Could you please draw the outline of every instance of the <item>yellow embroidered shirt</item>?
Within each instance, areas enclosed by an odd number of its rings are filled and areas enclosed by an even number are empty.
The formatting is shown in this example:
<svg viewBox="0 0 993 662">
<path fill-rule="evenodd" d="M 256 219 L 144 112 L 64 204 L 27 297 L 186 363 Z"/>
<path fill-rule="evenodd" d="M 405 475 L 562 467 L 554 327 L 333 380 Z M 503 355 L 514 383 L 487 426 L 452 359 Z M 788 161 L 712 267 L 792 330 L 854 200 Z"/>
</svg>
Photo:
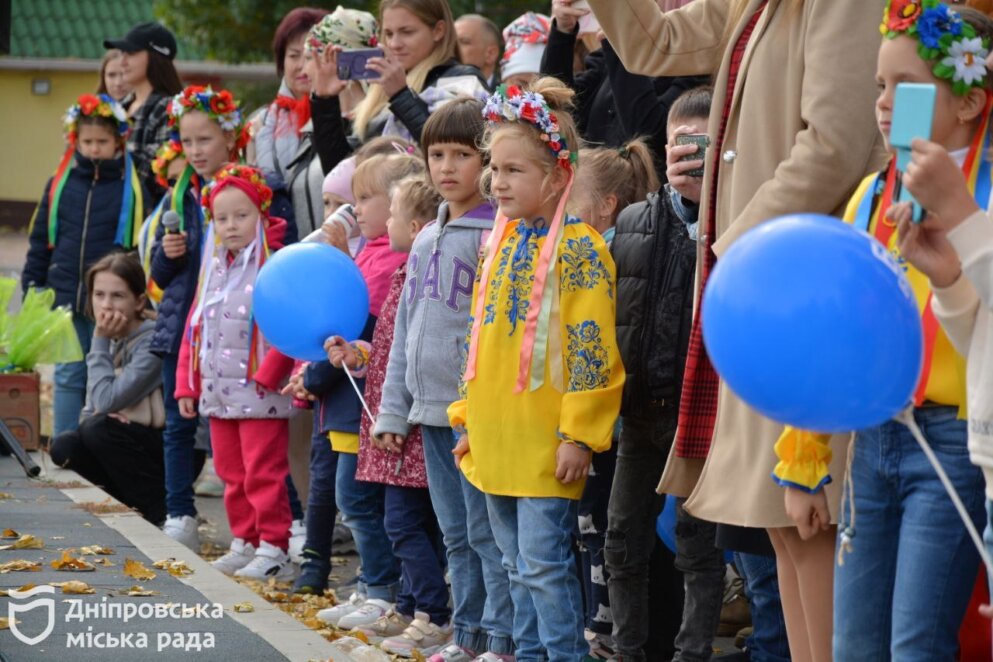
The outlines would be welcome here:
<svg viewBox="0 0 993 662">
<path fill-rule="evenodd" d="M 529 384 L 522 392 L 515 393 L 525 324 L 538 256 L 548 231 L 527 226 L 523 221 L 509 223 L 496 248 L 479 334 L 475 377 L 463 386 L 463 398 L 448 407 L 452 427 L 464 426 L 469 434 L 470 451 L 460 465 L 468 480 L 486 494 L 524 497 L 580 498 L 585 481 L 564 485 L 555 478 L 557 449 L 563 438 L 580 442 L 601 453 L 610 447 L 613 428 L 619 412 L 624 373 L 615 336 L 615 267 L 602 237 L 580 220 L 568 216 L 563 225 L 555 268 L 557 279 L 550 277 L 545 287 L 554 287 L 545 361 L 533 361 L 532 370 L 543 370 L 544 380 L 534 391 Z M 479 296 L 479 283 L 477 279 L 472 300 Z"/>
</svg>

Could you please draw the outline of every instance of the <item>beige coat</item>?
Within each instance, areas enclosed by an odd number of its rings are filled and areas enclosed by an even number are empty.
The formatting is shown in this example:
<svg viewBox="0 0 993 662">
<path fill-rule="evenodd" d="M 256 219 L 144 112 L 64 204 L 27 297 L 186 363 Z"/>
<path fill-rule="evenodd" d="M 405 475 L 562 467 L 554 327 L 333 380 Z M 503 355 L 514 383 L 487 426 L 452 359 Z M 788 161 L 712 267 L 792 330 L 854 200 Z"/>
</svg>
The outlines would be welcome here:
<svg viewBox="0 0 993 662">
<path fill-rule="evenodd" d="M 876 58 L 881 38 L 878 30 L 886 0 L 770 0 L 747 46 L 736 83 L 722 154 L 708 153 L 701 213 L 701 235 L 698 272 L 703 260 L 710 192 L 709 172 L 716 158 L 722 158 L 717 194 L 715 252 L 719 259 L 729 245 L 750 228 L 779 215 L 798 212 L 820 212 L 839 216 L 862 177 L 883 167 L 885 156 L 874 116 Z M 783 427 L 755 413 L 721 383 L 714 441 L 707 460 L 684 460 L 671 453 L 659 490 L 689 498 L 685 507 L 697 517 L 716 522 L 764 528 L 793 526 L 785 514 L 782 491 L 769 478 L 776 461 L 773 446 Z M 725 27 L 734 0 L 695 0 L 679 10 L 663 14 L 653 0 L 590 0 L 597 17 L 624 64 L 631 72 L 656 76 L 696 75 L 717 72 L 709 133 L 716 138 L 726 96 L 731 49 L 762 0 L 747 0 L 747 9 L 726 43 Z M 827 487 L 833 513 L 836 517 L 848 436 L 834 442 L 833 483 Z"/>
</svg>

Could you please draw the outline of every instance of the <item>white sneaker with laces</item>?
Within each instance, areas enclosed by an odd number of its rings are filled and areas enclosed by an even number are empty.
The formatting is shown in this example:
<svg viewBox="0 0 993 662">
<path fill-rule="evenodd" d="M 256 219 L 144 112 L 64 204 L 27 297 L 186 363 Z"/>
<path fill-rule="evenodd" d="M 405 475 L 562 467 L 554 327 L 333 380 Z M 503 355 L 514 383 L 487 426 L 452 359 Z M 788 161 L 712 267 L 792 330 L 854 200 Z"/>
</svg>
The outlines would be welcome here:
<svg viewBox="0 0 993 662">
<path fill-rule="evenodd" d="M 196 552 L 199 553 L 200 549 L 200 544 L 198 530 L 198 523 L 196 518 L 188 515 L 178 516 L 168 516 L 162 530 L 166 535 Z"/>
<path fill-rule="evenodd" d="M 340 619 L 338 623 L 338 629 L 349 630 L 364 626 L 371 625 L 388 612 L 394 605 L 383 600 L 377 599 L 367 599 L 363 605 L 358 609 Z"/>
<path fill-rule="evenodd" d="M 286 552 L 279 548 L 265 541 L 261 541 L 259 547 L 256 551 L 254 556 L 249 563 L 234 573 L 236 577 L 258 580 L 267 580 L 272 578 L 278 581 L 285 581 L 292 580 L 295 575 L 295 570 Z"/>
<path fill-rule="evenodd" d="M 291 525 L 290 530 L 290 536 L 288 546 L 288 552 L 289 557 L 293 563 L 300 564 L 304 563 L 303 551 L 306 541 L 306 529 L 304 520 L 294 520 Z"/>
<path fill-rule="evenodd" d="M 329 608 L 320 610 L 317 614 L 317 618 L 325 623 L 334 627 L 339 627 L 339 621 L 344 617 L 356 611 L 365 603 L 366 599 L 364 595 L 357 593 L 353 593 L 347 601 Z"/>
<path fill-rule="evenodd" d="M 239 570 L 244 567 L 253 560 L 256 551 L 254 546 L 239 538 L 234 538 L 228 552 L 211 563 L 212 566 L 220 571 L 225 575 L 232 576 Z"/>
</svg>

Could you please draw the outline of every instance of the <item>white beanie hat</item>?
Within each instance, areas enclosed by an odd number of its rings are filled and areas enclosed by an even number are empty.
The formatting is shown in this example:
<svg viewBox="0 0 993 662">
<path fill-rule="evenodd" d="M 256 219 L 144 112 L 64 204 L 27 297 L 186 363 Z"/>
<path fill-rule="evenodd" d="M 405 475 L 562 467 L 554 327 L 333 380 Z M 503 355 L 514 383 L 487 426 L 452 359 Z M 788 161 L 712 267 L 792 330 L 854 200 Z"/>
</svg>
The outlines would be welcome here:
<svg viewBox="0 0 993 662">
<path fill-rule="evenodd" d="M 510 76 L 518 74 L 538 74 L 540 71 L 541 60 L 547 44 L 541 43 L 539 44 L 524 44 L 514 51 L 509 58 L 501 66 L 500 72 L 504 79 Z"/>
</svg>

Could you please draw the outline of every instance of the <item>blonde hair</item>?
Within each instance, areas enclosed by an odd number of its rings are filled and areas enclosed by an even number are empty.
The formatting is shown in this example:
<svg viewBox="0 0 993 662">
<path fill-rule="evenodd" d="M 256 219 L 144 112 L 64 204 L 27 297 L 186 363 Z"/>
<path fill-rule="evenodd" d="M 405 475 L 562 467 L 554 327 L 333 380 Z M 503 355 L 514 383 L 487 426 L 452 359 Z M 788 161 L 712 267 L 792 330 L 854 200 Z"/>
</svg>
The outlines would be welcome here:
<svg viewBox="0 0 993 662">
<path fill-rule="evenodd" d="M 416 156 L 403 154 L 373 156 L 365 160 L 357 167 L 352 179 L 352 188 L 355 198 L 359 198 L 359 192 L 388 195 L 392 186 L 403 179 L 412 176 L 419 176 L 423 177 L 425 172 L 422 160 Z"/>
<path fill-rule="evenodd" d="M 435 218 L 442 199 L 439 193 L 430 183 L 424 175 L 407 177 L 395 183 L 390 192 L 390 198 L 397 202 L 397 206 L 408 214 L 410 220 L 416 220 L 424 222 L 429 221 Z"/>
<path fill-rule="evenodd" d="M 380 155 L 409 154 L 421 158 L 421 152 L 416 144 L 398 136 L 379 136 L 368 141 L 356 150 L 354 154 L 355 161 L 357 166 L 371 157 Z"/>
<path fill-rule="evenodd" d="M 617 201 L 612 220 L 626 207 L 635 202 L 646 199 L 649 193 L 660 189 L 660 183 L 656 172 L 652 151 L 642 139 L 635 139 L 618 148 L 601 148 L 580 150 L 580 160 L 583 164 L 582 173 L 583 183 L 595 204 L 601 204 L 610 193 L 616 195 Z"/>
<path fill-rule="evenodd" d="M 542 139 L 540 130 L 534 125 L 524 121 L 501 122 L 488 126 L 484 134 L 481 149 L 487 163 L 481 178 L 481 186 L 484 193 L 488 191 L 493 174 L 488 163 L 493 146 L 499 140 L 512 137 L 516 137 L 521 148 L 529 151 L 534 161 L 540 164 L 546 175 L 541 184 L 542 188 L 546 185 L 560 162 Z M 560 135 L 570 150 L 579 153 L 582 144 L 575 121 L 570 112 L 576 92 L 555 77 L 542 77 L 533 82 L 530 86 L 522 86 L 522 91 L 531 91 L 541 94 L 557 118 Z"/>
<path fill-rule="evenodd" d="M 445 23 L 445 35 L 427 58 L 408 71 L 406 78 L 408 87 L 415 93 L 422 92 L 428 75 L 433 68 L 458 56 L 458 46 L 452 12 L 447 0 L 381 0 L 379 7 L 380 43 L 384 41 L 382 34 L 383 16 L 386 9 L 404 8 L 433 30 L 439 21 Z M 364 141 L 368 129 L 369 123 L 387 107 L 389 100 L 381 85 L 372 85 L 369 92 L 356 109 L 353 125 L 355 135 Z"/>
</svg>

